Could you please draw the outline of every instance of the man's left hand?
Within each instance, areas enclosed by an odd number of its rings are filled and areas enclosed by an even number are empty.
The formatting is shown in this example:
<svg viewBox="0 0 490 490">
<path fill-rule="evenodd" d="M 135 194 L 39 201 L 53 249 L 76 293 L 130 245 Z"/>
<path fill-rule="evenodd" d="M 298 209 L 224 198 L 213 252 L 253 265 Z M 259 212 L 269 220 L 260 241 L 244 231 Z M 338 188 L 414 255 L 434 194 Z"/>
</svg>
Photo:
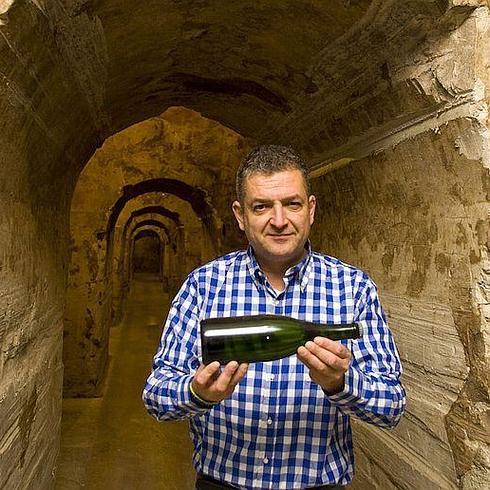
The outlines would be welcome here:
<svg viewBox="0 0 490 490">
<path fill-rule="evenodd" d="M 308 367 L 311 379 L 321 386 L 328 394 L 334 394 L 343 390 L 344 386 L 344 376 L 348 369 L 352 358 L 351 352 L 343 345 L 339 342 L 322 337 L 316 337 L 313 341 L 309 341 L 303 346 L 299 347 L 297 351 L 298 359 Z"/>
</svg>

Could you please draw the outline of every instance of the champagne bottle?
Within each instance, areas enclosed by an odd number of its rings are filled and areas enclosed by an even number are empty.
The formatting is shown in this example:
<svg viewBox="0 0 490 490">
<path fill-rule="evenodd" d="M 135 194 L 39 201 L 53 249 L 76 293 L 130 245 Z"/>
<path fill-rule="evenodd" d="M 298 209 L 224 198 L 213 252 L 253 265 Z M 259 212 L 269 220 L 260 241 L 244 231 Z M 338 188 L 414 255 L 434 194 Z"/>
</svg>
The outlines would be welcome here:
<svg viewBox="0 0 490 490">
<path fill-rule="evenodd" d="M 279 315 L 256 315 L 248 316 L 211 318 L 200 321 L 203 364 L 208 364 L 213 361 L 219 361 L 222 365 L 233 360 L 239 362 L 258 362 L 274 360 L 289 356 L 295 353 L 298 347 L 318 336 L 326 337 L 335 340 L 361 337 L 363 328 L 358 324 L 318 324 Z"/>
</svg>

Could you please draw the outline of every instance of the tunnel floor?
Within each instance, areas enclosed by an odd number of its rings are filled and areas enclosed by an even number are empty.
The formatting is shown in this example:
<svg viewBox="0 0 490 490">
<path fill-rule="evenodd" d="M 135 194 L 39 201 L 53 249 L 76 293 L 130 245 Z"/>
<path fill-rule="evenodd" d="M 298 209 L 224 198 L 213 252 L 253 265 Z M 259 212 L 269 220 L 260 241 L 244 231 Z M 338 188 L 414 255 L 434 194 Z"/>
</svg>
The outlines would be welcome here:
<svg viewBox="0 0 490 490">
<path fill-rule="evenodd" d="M 151 361 L 157 347 L 162 325 L 169 306 L 168 295 L 163 293 L 158 278 L 147 274 L 136 274 L 126 306 L 126 314 L 121 324 L 111 328 L 109 370 L 103 397 L 95 399 L 63 399 L 62 434 L 55 489 L 62 490 L 82 488 L 95 489 L 134 489 L 189 490 L 194 488 L 195 475 L 191 462 L 191 445 L 186 421 L 159 423 L 148 415 L 141 400 L 142 387 L 151 367 Z"/>
</svg>

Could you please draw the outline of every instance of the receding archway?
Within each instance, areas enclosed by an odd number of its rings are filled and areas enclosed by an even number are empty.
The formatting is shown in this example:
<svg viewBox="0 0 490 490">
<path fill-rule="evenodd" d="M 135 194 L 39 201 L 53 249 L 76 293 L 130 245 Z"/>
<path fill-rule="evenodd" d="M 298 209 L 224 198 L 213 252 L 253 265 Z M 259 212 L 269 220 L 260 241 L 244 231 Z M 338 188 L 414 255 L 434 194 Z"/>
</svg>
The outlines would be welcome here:
<svg viewBox="0 0 490 490">
<path fill-rule="evenodd" d="M 99 234 L 94 230 L 96 238 L 95 245 L 102 253 L 98 254 L 91 264 L 92 274 L 87 275 L 90 287 L 86 288 L 84 284 L 68 289 L 67 308 L 65 316 L 67 325 L 65 340 L 65 392 L 70 395 L 87 396 L 100 394 L 100 390 L 107 368 L 108 344 L 108 330 L 110 323 L 112 299 L 103 293 L 109 289 L 112 274 L 111 269 L 114 237 L 113 231 L 118 218 L 126 203 L 140 196 L 151 193 L 169 194 L 177 196 L 191 205 L 192 209 L 198 210 L 201 217 L 209 217 L 212 211 L 204 198 L 204 192 L 193 188 L 178 180 L 162 178 L 145 181 L 123 188 L 122 194 L 110 210 L 105 233 Z M 205 228 L 212 220 L 202 218 L 203 237 L 210 236 L 213 232 Z M 81 337 L 75 333 L 80 331 L 75 326 L 81 322 L 86 325 Z M 82 313 L 82 317 L 75 315 L 77 311 Z M 91 242 L 86 242 L 88 247 L 92 247 Z M 87 298 L 85 304 L 82 303 L 85 296 Z M 75 311 L 71 305 L 77 306 Z M 94 229 L 94 222 L 90 227 Z"/>
<path fill-rule="evenodd" d="M 109 291 L 111 285 L 114 230 L 118 217 L 127 204 L 141 196 L 153 194 L 160 195 L 162 202 L 154 201 L 155 205 L 161 205 L 168 194 L 178 196 L 191 205 L 191 215 L 197 214 L 201 221 L 201 232 L 197 235 L 203 241 L 202 250 L 195 258 L 207 260 L 221 251 L 219 233 L 222 228 L 220 214 L 213 205 L 212 190 L 221 184 L 213 169 L 219 167 L 221 155 L 227 152 L 226 161 L 234 158 L 237 165 L 239 154 L 247 148 L 239 135 L 188 110 L 175 108 L 154 121 L 135 126 L 112 138 L 96 154 L 81 176 L 73 200 L 71 223 L 74 243 L 71 262 L 65 314 L 64 358 L 65 362 L 64 391 L 67 396 L 91 396 L 99 394 L 107 367 L 108 326 L 115 315 Z M 178 273 L 172 277 L 171 287 L 174 291 L 187 265 L 183 264 Z M 95 188 L 101 190 L 90 200 L 85 200 L 83 193 Z M 181 140 L 186 138 L 194 144 L 183 148 Z M 235 156 L 229 149 L 230 142 L 236 145 Z M 210 136 L 216 144 L 211 149 L 207 143 Z M 101 180 L 101 175 L 109 176 L 107 181 Z M 218 201 L 224 197 L 222 193 L 217 193 Z M 141 167 L 137 169 L 134 162 L 139 162 Z"/>
<path fill-rule="evenodd" d="M 185 241 L 182 236 L 182 230 L 184 226 L 180 219 L 179 213 L 174 212 L 168 209 L 164 206 L 143 206 L 131 212 L 125 221 L 120 238 L 116 233 L 113 252 L 109 257 L 113 264 L 112 267 L 112 311 L 111 320 L 112 324 L 117 323 L 121 320 L 123 313 L 123 302 L 129 290 L 130 284 L 129 266 L 126 259 L 127 239 L 128 231 L 139 218 L 147 216 L 149 217 L 156 216 L 168 219 L 175 227 L 172 232 L 164 225 L 167 235 L 166 248 L 164 254 L 164 261 L 163 266 L 165 273 L 162 278 L 164 284 L 164 288 L 173 291 L 176 289 L 177 267 L 176 261 L 183 263 L 182 259 L 178 260 L 177 251 L 185 254 Z"/>
</svg>

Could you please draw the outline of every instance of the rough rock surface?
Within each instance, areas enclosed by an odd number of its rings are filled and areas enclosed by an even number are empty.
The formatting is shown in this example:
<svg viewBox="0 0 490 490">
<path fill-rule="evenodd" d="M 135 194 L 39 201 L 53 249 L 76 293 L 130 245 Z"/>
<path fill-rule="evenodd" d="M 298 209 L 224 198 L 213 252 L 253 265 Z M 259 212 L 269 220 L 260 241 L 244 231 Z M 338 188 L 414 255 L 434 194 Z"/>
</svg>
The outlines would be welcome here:
<svg viewBox="0 0 490 490">
<path fill-rule="evenodd" d="M 149 0 L 138 6 L 118 0 L 5 0 L 0 2 L 0 149 L 2 165 L 0 191 L 0 488 L 50 488 L 55 474 L 61 412 L 63 317 L 69 275 L 71 198 L 81 172 L 97 148 L 114 133 L 162 113 L 170 106 L 186 106 L 258 142 L 291 143 L 311 159 L 315 190 L 323 202 L 314 240 L 318 248 L 366 268 L 378 284 L 406 366 L 405 382 L 409 393 L 409 414 L 394 432 L 383 432 L 357 424 L 358 488 L 488 488 L 490 466 L 489 435 L 489 245 L 488 228 L 489 168 L 488 117 L 489 87 L 489 17 L 487 0 L 361 0 L 258 2 L 181 1 Z M 163 185 L 177 195 L 199 187 L 209 193 L 193 192 L 193 212 L 203 211 L 208 253 L 236 247 L 241 241 L 228 217 L 235 158 L 246 150 L 237 134 L 225 145 L 211 138 L 206 147 L 220 149 L 212 165 L 170 162 L 163 176 L 155 174 L 148 183 L 139 174 L 144 157 L 127 174 L 99 173 L 96 198 L 105 211 L 93 214 L 97 241 L 106 241 L 126 203 Z M 94 248 L 84 262 L 95 274 L 104 307 L 92 321 L 100 325 L 108 324 L 112 310 L 98 265 L 105 262 L 106 247 Z M 167 216 L 162 223 L 171 230 L 175 222 Z M 120 181 L 119 195 L 109 192 Z M 157 160 L 167 155 L 164 144 Z"/>
</svg>

